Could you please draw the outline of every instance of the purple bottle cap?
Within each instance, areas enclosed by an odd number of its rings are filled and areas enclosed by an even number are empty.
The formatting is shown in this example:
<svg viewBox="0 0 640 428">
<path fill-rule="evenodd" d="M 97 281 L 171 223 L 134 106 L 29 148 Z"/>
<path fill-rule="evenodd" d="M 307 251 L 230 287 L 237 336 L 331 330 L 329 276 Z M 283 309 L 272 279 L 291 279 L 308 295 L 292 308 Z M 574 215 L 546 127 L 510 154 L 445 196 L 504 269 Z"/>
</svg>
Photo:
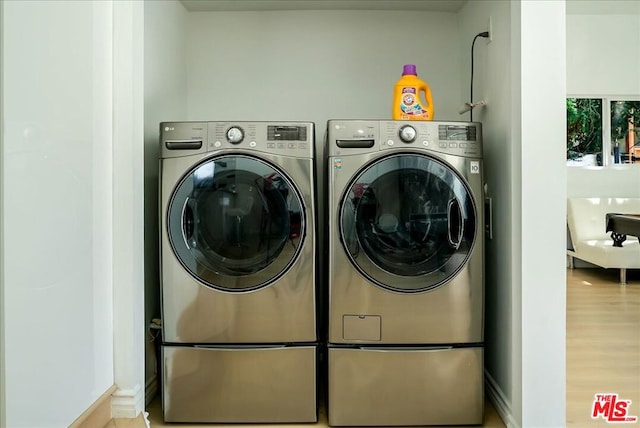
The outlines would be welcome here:
<svg viewBox="0 0 640 428">
<path fill-rule="evenodd" d="M 407 64 L 403 66 L 403 71 L 402 75 L 417 75 L 416 65 L 412 64 Z"/>
</svg>

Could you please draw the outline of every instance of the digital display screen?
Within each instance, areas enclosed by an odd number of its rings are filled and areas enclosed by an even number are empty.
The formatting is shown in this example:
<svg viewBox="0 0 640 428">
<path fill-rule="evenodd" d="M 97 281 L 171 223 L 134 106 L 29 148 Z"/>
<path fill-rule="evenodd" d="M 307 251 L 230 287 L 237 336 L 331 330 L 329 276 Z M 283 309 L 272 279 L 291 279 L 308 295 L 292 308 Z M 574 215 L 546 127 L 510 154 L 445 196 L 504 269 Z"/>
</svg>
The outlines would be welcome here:
<svg viewBox="0 0 640 428">
<path fill-rule="evenodd" d="M 476 127 L 472 126 L 446 125 L 440 125 L 439 128 L 439 140 L 460 141 L 476 141 Z"/>
<path fill-rule="evenodd" d="M 289 126 L 268 126 L 267 139 L 270 141 L 306 141 L 307 137 L 307 127 Z"/>
</svg>

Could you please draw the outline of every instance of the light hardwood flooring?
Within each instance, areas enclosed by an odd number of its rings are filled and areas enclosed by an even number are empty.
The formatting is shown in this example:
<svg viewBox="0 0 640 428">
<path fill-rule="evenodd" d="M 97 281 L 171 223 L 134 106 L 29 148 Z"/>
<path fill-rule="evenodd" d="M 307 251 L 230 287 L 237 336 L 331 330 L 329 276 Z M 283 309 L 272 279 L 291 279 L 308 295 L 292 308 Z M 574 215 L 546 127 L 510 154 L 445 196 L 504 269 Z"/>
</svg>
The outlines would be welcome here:
<svg viewBox="0 0 640 428">
<path fill-rule="evenodd" d="M 567 270 L 567 349 L 567 427 L 611 426 L 601 419 L 593 420 L 591 414 L 595 393 L 617 393 L 621 399 L 630 400 L 629 415 L 640 416 L 640 271 L 628 272 L 628 285 L 622 288 L 618 283 L 618 270 L 593 269 Z M 148 408 L 151 427 L 202 427 L 208 425 L 198 424 L 188 425 L 163 423 L 160 400 L 156 398 Z M 505 425 L 487 398 L 484 427 L 504 427 Z M 267 425 L 271 428 L 327 427 L 326 410 L 321 405 L 319 422 L 315 424 Z M 116 423 L 111 427 L 126 428 L 145 427 L 143 419 L 138 418 L 139 425 L 125 425 Z M 249 425 L 236 425 L 214 425 L 219 428 L 226 427 L 240 428 Z M 640 423 L 629 426 L 640 426 Z"/>
<path fill-rule="evenodd" d="M 566 338 L 567 370 L 566 378 L 567 396 L 567 427 L 608 426 L 602 418 L 593 421 L 591 414 L 595 393 L 617 393 L 621 399 L 630 400 L 629 414 L 640 418 L 640 271 L 632 271 L 627 273 L 628 286 L 618 285 L 619 272 L 615 269 L 607 269 L 586 268 L 567 271 L 567 334 Z M 621 424 L 625 426 L 640 426 L 636 424 Z"/>
</svg>

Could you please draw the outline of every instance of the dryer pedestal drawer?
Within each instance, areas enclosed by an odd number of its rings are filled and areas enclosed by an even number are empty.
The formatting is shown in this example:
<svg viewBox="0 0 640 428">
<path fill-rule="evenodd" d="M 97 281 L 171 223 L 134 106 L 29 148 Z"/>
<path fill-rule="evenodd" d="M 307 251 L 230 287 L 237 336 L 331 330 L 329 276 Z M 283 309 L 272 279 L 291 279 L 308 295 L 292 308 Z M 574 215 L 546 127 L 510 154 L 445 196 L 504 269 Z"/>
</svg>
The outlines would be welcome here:
<svg viewBox="0 0 640 428">
<path fill-rule="evenodd" d="M 436 348 L 420 347 L 392 348 L 376 347 L 346 348 L 330 347 L 328 363 L 328 418 L 330 426 L 460 425 L 481 424 L 483 420 L 483 348 Z"/>
<path fill-rule="evenodd" d="M 165 422 L 243 423 L 300 422 L 317 422 L 316 373 L 317 347 L 312 345 L 261 347 L 209 347 L 163 346 L 163 411 Z"/>
</svg>

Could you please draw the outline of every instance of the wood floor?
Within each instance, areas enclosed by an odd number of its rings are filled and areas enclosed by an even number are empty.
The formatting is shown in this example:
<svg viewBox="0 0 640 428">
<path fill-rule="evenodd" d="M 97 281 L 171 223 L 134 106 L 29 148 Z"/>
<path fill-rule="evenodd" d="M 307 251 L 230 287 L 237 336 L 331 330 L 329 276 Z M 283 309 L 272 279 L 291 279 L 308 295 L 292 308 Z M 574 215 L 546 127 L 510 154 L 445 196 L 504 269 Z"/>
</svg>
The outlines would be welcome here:
<svg viewBox="0 0 640 428">
<path fill-rule="evenodd" d="M 640 417 L 640 271 L 632 271 L 627 273 L 628 285 L 622 288 L 618 283 L 618 270 L 576 269 L 567 271 L 567 408 L 567 427 L 578 427 L 610 426 L 602 419 L 592 419 L 591 415 L 595 393 L 616 393 L 620 399 L 630 400 L 629 415 Z M 207 425 L 199 424 L 195 425 L 167 424 L 163 422 L 159 397 L 148 406 L 150 427 L 202 427 Z M 491 404 L 486 399 L 485 427 L 501 427 L 505 426 Z M 321 407 L 320 420 L 317 424 L 297 425 L 281 425 L 288 428 L 303 427 L 327 427 L 325 410 Z M 113 425 L 124 428 L 145 427 L 144 421 L 139 417 L 139 425 Z M 640 426 L 640 421 L 636 424 L 617 424 L 624 426 Z M 269 428 L 275 428 L 279 425 L 268 425 Z M 244 427 L 236 424 L 234 428 Z M 226 425 L 215 425 L 220 428 Z"/>
<path fill-rule="evenodd" d="M 630 400 L 629 415 L 640 417 L 640 271 L 627 272 L 628 286 L 618 286 L 618 271 L 614 269 L 576 269 L 567 271 L 567 336 L 566 340 L 567 366 L 567 427 L 608 426 L 607 422 L 601 418 L 594 420 L 591 415 L 595 394 L 602 393 L 618 393 L 619 399 Z M 624 426 L 640 426 L 640 421 L 636 424 L 620 424 Z"/>
</svg>

